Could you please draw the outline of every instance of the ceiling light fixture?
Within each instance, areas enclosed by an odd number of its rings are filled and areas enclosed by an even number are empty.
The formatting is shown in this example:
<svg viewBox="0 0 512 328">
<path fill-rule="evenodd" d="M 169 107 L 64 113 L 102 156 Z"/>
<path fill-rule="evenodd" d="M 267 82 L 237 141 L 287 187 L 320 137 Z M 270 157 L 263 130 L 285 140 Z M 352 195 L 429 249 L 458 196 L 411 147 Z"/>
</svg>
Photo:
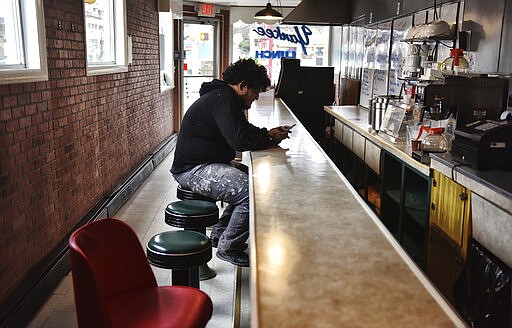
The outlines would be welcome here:
<svg viewBox="0 0 512 328">
<path fill-rule="evenodd" d="M 272 8 L 270 1 L 267 4 L 265 9 L 259 11 L 255 14 L 254 18 L 258 19 L 273 20 L 282 20 L 283 18 L 282 14 L 276 10 Z"/>
</svg>

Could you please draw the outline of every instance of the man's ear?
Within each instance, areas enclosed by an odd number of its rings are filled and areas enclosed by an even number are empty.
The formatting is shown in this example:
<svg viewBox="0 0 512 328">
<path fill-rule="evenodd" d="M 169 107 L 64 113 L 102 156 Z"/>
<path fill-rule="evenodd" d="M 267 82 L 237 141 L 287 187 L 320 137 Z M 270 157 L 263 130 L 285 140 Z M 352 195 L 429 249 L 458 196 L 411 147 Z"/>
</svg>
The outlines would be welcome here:
<svg viewBox="0 0 512 328">
<path fill-rule="evenodd" d="M 247 93 L 248 87 L 246 86 L 245 81 L 241 81 L 238 85 L 237 83 L 239 94 L 242 95 L 243 95 Z"/>
<path fill-rule="evenodd" d="M 244 81 L 242 81 L 238 83 L 233 85 L 230 85 L 233 90 L 239 95 L 241 96 L 247 93 L 248 88 L 245 86 Z"/>
</svg>

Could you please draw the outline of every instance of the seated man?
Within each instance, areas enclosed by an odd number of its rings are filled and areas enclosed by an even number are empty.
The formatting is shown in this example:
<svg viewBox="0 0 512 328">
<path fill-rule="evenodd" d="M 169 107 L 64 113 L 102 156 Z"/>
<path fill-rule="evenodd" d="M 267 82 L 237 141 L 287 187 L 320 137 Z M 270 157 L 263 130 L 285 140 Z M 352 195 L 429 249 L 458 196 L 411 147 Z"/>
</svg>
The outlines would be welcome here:
<svg viewBox="0 0 512 328">
<path fill-rule="evenodd" d="M 200 98 L 191 105 L 184 116 L 178 136 L 173 165 L 171 171 L 176 181 L 184 188 L 196 193 L 224 202 L 228 204 L 219 221 L 213 228 L 211 235 L 212 245 L 218 247 L 217 257 L 238 266 L 249 266 L 249 256 L 244 252 L 249 234 L 249 186 L 247 168 L 240 164 L 231 165 L 237 151 L 257 150 L 277 146 L 283 139 L 288 138 L 289 127 L 283 126 L 271 129 L 259 128 L 249 123 L 244 113 L 259 96 L 270 84 L 266 69 L 251 59 L 242 59 L 230 65 L 222 74 L 222 79 L 203 83 L 200 89 Z"/>
</svg>

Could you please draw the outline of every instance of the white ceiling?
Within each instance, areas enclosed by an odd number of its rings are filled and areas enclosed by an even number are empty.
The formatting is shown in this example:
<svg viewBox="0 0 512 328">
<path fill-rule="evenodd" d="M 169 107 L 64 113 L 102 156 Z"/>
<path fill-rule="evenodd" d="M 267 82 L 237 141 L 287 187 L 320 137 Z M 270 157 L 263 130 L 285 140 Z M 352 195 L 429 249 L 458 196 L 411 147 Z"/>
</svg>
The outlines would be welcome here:
<svg viewBox="0 0 512 328">
<path fill-rule="evenodd" d="M 186 2 L 209 3 L 221 6 L 232 7 L 232 6 L 251 7 L 265 7 L 267 2 L 270 1 L 273 7 L 295 7 L 302 0 L 206 0 L 202 1 L 186 1 Z"/>
</svg>

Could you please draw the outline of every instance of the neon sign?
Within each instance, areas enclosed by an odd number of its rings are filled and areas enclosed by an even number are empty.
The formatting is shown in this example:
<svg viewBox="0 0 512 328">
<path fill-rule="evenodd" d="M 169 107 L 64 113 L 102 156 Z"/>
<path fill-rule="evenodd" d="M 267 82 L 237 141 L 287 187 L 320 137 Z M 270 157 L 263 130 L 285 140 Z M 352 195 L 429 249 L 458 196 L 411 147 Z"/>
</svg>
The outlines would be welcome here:
<svg viewBox="0 0 512 328">
<path fill-rule="evenodd" d="M 298 43 L 301 45 L 304 55 L 308 55 L 307 54 L 306 46 L 309 45 L 309 38 L 312 34 L 310 28 L 303 24 L 300 29 L 296 26 L 294 26 L 294 30 L 295 34 L 282 33 L 278 25 L 274 30 L 267 28 L 266 30 L 262 27 L 258 27 L 252 30 L 261 36 L 266 36 L 270 38 L 288 41 L 295 44 Z"/>
</svg>

